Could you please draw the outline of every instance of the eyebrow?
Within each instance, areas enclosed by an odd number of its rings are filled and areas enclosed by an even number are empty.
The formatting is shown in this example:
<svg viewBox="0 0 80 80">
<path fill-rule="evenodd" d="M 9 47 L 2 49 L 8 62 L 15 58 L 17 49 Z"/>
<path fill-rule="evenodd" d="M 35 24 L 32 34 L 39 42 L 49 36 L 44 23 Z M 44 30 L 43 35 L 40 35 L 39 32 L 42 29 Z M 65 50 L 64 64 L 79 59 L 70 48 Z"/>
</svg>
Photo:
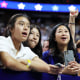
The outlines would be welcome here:
<svg viewBox="0 0 80 80">
<path fill-rule="evenodd" d="M 18 22 L 23 22 L 24 24 L 24 21 L 20 21 Z M 25 23 L 28 24 L 30 25 L 30 23 Z"/>
</svg>

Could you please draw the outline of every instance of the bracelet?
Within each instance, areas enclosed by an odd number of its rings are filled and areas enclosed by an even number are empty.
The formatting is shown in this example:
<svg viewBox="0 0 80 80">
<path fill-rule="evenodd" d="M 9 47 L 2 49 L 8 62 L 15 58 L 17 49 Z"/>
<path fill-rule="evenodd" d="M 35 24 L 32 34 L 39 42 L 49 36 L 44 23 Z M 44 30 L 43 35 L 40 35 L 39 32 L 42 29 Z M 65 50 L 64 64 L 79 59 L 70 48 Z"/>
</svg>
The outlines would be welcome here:
<svg viewBox="0 0 80 80">
<path fill-rule="evenodd" d="M 27 64 L 27 68 L 29 68 L 31 64 L 31 60 L 28 59 L 27 61 L 28 63 Z"/>
<path fill-rule="evenodd" d="M 68 23 L 71 24 L 76 24 L 74 23 Z"/>
</svg>

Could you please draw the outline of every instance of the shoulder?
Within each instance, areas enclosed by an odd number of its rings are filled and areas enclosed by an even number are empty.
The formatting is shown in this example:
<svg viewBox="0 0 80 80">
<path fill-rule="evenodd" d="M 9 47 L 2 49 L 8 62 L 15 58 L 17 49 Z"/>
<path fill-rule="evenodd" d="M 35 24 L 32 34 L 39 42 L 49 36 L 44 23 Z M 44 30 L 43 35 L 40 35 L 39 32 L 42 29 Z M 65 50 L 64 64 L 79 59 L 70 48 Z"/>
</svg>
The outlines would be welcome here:
<svg viewBox="0 0 80 80">
<path fill-rule="evenodd" d="M 8 38 L 3 36 L 0 36 L 0 51 L 4 51 L 2 52 L 6 51 L 4 52 L 9 52 L 10 47 L 8 46 L 10 46 L 9 43 Z"/>
<path fill-rule="evenodd" d="M 50 50 L 43 52 L 42 57 L 43 58 L 47 58 L 51 57 L 51 54 L 49 54 L 50 52 Z"/>
<path fill-rule="evenodd" d="M 27 55 L 33 58 L 34 57 L 39 55 L 35 55 L 37 54 L 35 53 L 28 47 L 24 47 L 25 50 Z"/>
<path fill-rule="evenodd" d="M 0 36 L 0 40 L 6 40 L 6 37 L 2 36 Z"/>
<path fill-rule="evenodd" d="M 7 37 L 1 36 L 0 37 L 0 44 L 5 43 L 3 44 L 7 43 Z"/>
<path fill-rule="evenodd" d="M 30 48 L 29 47 L 25 47 L 23 48 L 27 51 L 31 51 L 32 52 Z"/>
</svg>

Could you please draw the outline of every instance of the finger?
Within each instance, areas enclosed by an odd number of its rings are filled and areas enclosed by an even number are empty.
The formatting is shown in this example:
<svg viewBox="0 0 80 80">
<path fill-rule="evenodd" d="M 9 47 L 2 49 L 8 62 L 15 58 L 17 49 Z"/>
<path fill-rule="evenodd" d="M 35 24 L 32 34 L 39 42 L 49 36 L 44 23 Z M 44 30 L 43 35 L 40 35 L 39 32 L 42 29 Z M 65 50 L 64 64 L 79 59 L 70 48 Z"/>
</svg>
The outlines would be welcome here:
<svg viewBox="0 0 80 80">
<path fill-rule="evenodd" d="M 78 62 L 74 61 L 70 61 L 69 64 L 73 64 L 72 63 L 76 64 Z"/>
<path fill-rule="evenodd" d="M 60 67 L 53 65 L 49 65 L 51 69 L 52 68 L 55 69 L 53 68 L 57 69 Z"/>
<path fill-rule="evenodd" d="M 80 68 L 79 67 L 71 68 L 74 70 L 72 71 L 79 70 Z"/>
</svg>

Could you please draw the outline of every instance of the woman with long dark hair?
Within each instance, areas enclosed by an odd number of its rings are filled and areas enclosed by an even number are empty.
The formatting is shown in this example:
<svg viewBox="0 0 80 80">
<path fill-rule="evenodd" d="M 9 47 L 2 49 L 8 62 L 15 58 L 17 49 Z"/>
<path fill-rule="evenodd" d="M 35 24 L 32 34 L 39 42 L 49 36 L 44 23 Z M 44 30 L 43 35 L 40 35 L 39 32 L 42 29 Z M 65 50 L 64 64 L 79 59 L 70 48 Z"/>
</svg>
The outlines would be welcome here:
<svg viewBox="0 0 80 80">
<path fill-rule="evenodd" d="M 28 37 L 27 41 L 24 42 L 24 46 L 26 46 L 30 47 L 32 51 L 36 53 L 41 59 L 42 55 L 42 51 L 41 38 L 41 33 L 40 29 L 38 25 L 32 24 L 30 28 L 30 33 Z"/>
</svg>

